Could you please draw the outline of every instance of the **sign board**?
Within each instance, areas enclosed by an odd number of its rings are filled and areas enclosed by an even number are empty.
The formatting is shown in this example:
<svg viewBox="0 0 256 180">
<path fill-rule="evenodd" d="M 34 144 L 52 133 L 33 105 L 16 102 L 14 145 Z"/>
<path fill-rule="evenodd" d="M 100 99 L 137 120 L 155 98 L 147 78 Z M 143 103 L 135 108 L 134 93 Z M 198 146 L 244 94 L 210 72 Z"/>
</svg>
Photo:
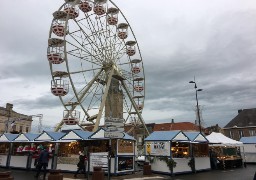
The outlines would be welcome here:
<svg viewBox="0 0 256 180">
<path fill-rule="evenodd" d="M 106 117 L 105 120 L 106 131 L 104 133 L 104 137 L 107 138 L 123 138 L 124 136 L 124 132 L 123 134 L 124 128 L 124 119 L 120 118 L 118 118 Z"/>
<path fill-rule="evenodd" d="M 124 123 L 112 122 L 105 122 L 105 126 L 107 127 L 112 126 L 119 127 L 123 127 L 124 125 Z"/>
<path fill-rule="evenodd" d="M 104 133 L 104 137 L 109 138 L 123 138 L 124 137 L 124 133 L 123 132 L 113 131 L 105 131 Z"/>
<path fill-rule="evenodd" d="M 124 119 L 116 118 L 109 118 L 109 117 L 105 119 L 105 122 L 110 122 L 108 121 L 112 122 L 115 122 L 124 123 Z"/>
<path fill-rule="evenodd" d="M 93 167 L 97 166 L 101 166 L 103 169 L 107 169 L 108 167 L 108 152 L 102 152 L 98 153 L 90 153 L 90 171 L 94 170 L 93 169 Z"/>
<path fill-rule="evenodd" d="M 111 131 L 109 132 L 114 131 L 123 132 L 124 130 L 124 128 L 120 128 L 115 126 L 110 126 L 108 127 L 107 127 L 106 131 Z"/>
</svg>

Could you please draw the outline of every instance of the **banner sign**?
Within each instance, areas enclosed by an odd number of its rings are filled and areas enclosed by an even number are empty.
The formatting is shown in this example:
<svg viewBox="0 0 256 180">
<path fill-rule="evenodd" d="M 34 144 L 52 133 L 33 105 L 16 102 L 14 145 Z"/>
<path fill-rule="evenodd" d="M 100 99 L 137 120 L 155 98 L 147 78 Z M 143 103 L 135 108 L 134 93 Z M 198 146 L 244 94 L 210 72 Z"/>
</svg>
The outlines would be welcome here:
<svg viewBox="0 0 256 180">
<path fill-rule="evenodd" d="M 169 156 L 170 154 L 170 142 L 156 141 L 152 142 L 146 142 L 146 151 L 147 155 L 162 156 Z"/>
</svg>

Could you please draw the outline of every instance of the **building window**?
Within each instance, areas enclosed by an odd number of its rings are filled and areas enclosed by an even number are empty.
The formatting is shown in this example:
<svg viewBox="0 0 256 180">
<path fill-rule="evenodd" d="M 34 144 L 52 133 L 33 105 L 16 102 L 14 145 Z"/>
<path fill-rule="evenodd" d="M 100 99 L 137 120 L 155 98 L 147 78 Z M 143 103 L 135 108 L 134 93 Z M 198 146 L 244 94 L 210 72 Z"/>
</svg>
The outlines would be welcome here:
<svg viewBox="0 0 256 180">
<path fill-rule="evenodd" d="M 249 135 L 251 136 L 255 136 L 256 135 L 255 130 L 249 130 Z"/>
<path fill-rule="evenodd" d="M 232 138 L 233 138 L 233 135 L 232 131 L 229 131 L 229 137 Z"/>
<path fill-rule="evenodd" d="M 13 125 L 12 127 L 13 131 L 16 131 L 16 125 Z"/>
<path fill-rule="evenodd" d="M 29 127 L 26 127 L 26 132 L 29 132 Z"/>
<path fill-rule="evenodd" d="M 240 138 L 243 137 L 244 137 L 244 133 L 243 130 L 239 130 L 239 134 Z"/>
<path fill-rule="evenodd" d="M 20 126 L 19 131 L 20 132 L 24 131 L 23 130 L 23 126 Z"/>
</svg>

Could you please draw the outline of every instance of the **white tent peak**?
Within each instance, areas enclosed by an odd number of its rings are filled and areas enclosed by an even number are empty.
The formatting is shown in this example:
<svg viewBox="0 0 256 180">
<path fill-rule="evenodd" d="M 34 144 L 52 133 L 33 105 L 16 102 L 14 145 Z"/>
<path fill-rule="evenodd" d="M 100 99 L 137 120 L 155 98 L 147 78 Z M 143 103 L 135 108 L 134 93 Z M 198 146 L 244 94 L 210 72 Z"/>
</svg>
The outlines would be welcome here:
<svg viewBox="0 0 256 180">
<path fill-rule="evenodd" d="M 208 138 L 209 144 L 220 144 L 228 146 L 229 145 L 233 146 L 236 145 L 243 145 L 243 143 L 239 141 L 234 140 L 226 136 L 221 133 L 212 132 L 210 135 L 206 136 L 207 140 Z"/>
</svg>

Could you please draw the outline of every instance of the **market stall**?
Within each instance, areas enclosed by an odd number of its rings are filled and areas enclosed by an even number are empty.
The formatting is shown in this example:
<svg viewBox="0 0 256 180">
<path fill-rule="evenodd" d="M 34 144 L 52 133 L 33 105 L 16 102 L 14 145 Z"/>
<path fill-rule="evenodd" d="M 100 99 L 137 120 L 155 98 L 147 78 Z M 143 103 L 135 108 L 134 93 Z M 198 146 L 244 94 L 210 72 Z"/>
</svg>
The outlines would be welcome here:
<svg viewBox="0 0 256 180">
<path fill-rule="evenodd" d="M 81 130 L 71 130 L 65 135 L 60 139 L 57 142 L 58 146 L 57 161 L 57 167 L 55 168 L 65 171 L 76 171 L 77 169 L 77 164 L 79 160 L 79 153 L 77 152 L 81 151 L 84 152 L 85 155 L 87 155 L 87 149 L 86 143 L 84 143 L 92 133 L 92 132 L 85 131 Z"/>
<path fill-rule="evenodd" d="M 90 166 L 89 167 L 89 171 L 92 172 L 94 166 L 102 166 L 105 170 L 106 174 L 107 173 L 108 163 L 107 159 L 109 149 L 110 151 L 110 173 L 113 174 L 121 174 L 130 173 L 134 172 L 135 156 L 135 144 L 136 142 L 134 138 L 125 133 L 123 138 L 113 139 L 105 138 L 104 135 L 105 131 L 102 127 L 100 129 L 91 135 L 88 139 L 89 139 L 88 143 L 90 143 L 89 150 L 88 148 L 89 154 L 89 162 Z M 111 149 L 109 145 L 109 144 L 111 144 Z"/>
<path fill-rule="evenodd" d="M 147 162 L 150 162 L 152 171 L 156 173 L 169 174 L 173 173 L 174 174 L 184 173 L 192 171 L 189 164 L 191 160 L 190 155 L 190 141 L 188 137 L 181 131 L 156 131 L 151 134 L 145 139 L 146 159 Z"/>
<path fill-rule="evenodd" d="M 50 154 L 50 158 L 48 164 L 48 169 L 56 169 L 57 155 L 58 146 L 57 141 L 65 135 L 67 133 L 57 132 L 43 131 L 38 137 L 34 139 L 34 146 L 36 147 L 37 151 L 33 154 L 31 162 L 32 166 L 34 165 L 36 160 L 40 154 L 40 151 L 45 148 L 47 149 Z M 35 169 L 35 166 L 34 167 Z"/>
<path fill-rule="evenodd" d="M 243 137 L 239 140 L 243 143 L 244 147 L 245 162 L 248 163 L 256 163 L 256 136 L 251 136 L 249 137 Z"/>
<path fill-rule="evenodd" d="M 191 155 L 190 155 L 192 159 L 191 163 L 194 162 L 194 166 L 191 164 L 191 168 L 194 169 L 191 171 L 197 171 L 208 170 L 211 168 L 210 163 L 209 150 L 208 145 L 208 141 L 207 139 L 202 133 L 198 132 L 184 132 L 187 137 L 189 138 L 191 142 L 190 147 Z"/>
<path fill-rule="evenodd" d="M 5 133 L 0 136 L 0 167 L 9 167 L 10 159 L 11 155 L 10 157 L 10 152 L 12 147 L 12 143 L 11 143 L 18 135 L 19 134 L 15 134 Z"/>
<path fill-rule="evenodd" d="M 205 137 L 209 140 L 209 151 L 213 154 L 215 155 L 211 157 L 211 158 L 215 158 L 214 156 L 218 157 L 217 158 L 216 160 L 217 162 L 217 168 L 222 169 L 232 168 L 237 167 L 242 167 L 243 165 L 243 156 L 241 155 L 241 151 L 243 154 L 243 144 L 242 142 L 231 139 L 220 133 L 217 133 L 213 132 L 209 135 Z M 216 164 L 216 163 L 212 163 L 215 164 Z"/>
<path fill-rule="evenodd" d="M 20 168 L 29 169 L 31 164 L 30 165 L 32 155 L 36 150 L 33 143 L 34 139 L 39 136 L 39 134 L 27 133 L 20 133 L 12 142 L 12 148 L 10 154 L 11 155 L 10 162 L 9 166 L 12 167 L 16 168 Z"/>
</svg>

